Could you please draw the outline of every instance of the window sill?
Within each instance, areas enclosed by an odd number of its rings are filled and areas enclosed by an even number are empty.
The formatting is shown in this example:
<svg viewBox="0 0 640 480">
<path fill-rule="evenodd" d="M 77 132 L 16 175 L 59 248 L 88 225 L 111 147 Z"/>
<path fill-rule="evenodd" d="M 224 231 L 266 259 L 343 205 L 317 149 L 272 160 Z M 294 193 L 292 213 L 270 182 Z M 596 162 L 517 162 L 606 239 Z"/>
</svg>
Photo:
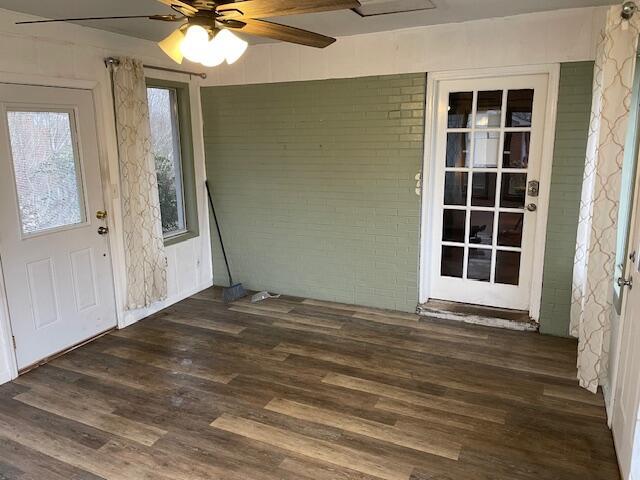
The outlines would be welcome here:
<svg viewBox="0 0 640 480">
<path fill-rule="evenodd" d="M 186 231 L 186 232 L 174 235 L 164 238 L 164 246 L 167 247 L 177 244 L 190 239 L 198 237 L 200 233 L 193 231 Z"/>
</svg>

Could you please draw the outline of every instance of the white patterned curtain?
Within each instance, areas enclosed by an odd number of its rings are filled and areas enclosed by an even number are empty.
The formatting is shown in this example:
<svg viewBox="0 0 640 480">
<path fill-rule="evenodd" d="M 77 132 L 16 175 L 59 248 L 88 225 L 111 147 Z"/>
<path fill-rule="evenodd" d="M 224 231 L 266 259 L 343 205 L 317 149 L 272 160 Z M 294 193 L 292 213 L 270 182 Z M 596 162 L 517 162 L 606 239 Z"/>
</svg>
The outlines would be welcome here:
<svg viewBox="0 0 640 480">
<path fill-rule="evenodd" d="M 119 64 L 113 66 L 113 83 L 120 172 L 126 268 L 126 308 L 130 310 L 149 306 L 156 301 L 165 299 L 167 295 L 167 262 L 164 248 L 155 163 L 151 150 L 151 136 L 145 79 L 142 62 L 128 58 L 120 58 Z"/>
<path fill-rule="evenodd" d="M 573 279 L 570 333 L 579 339 L 578 356 L 578 377 L 581 386 L 593 392 L 607 380 L 609 363 L 610 319 L 612 308 L 618 208 L 628 113 L 629 114 L 640 22 L 639 13 L 628 20 L 621 19 L 621 6 L 613 6 L 608 12 L 606 24 L 598 42 L 594 74 L 592 110 L 584 173 Z"/>
</svg>

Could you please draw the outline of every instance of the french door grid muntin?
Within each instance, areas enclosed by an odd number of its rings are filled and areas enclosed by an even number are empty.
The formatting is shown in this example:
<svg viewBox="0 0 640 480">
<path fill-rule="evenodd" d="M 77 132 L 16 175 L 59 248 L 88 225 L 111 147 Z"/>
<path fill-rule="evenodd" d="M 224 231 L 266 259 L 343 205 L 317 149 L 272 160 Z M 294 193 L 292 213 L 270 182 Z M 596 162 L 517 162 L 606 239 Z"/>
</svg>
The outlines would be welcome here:
<svg viewBox="0 0 640 480">
<path fill-rule="evenodd" d="M 491 251 L 490 277 L 488 282 L 492 284 L 496 283 L 496 266 L 497 256 L 499 251 L 522 253 L 522 242 L 520 247 L 498 245 L 499 221 L 502 213 L 513 213 L 522 214 L 525 222 L 525 204 L 521 208 L 501 207 L 503 172 L 509 174 L 528 174 L 528 168 L 505 168 L 503 164 L 505 151 L 505 135 L 511 133 L 532 133 L 532 126 L 510 127 L 506 126 L 508 103 L 509 88 L 502 88 L 500 120 L 500 126 L 483 127 L 478 125 L 478 93 L 485 90 L 473 89 L 471 116 L 467 121 L 472 127 L 449 127 L 446 119 L 447 125 L 444 131 L 444 144 L 448 145 L 448 137 L 450 133 L 467 134 L 468 148 L 466 152 L 466 163 L 471 166 L 465 167 L 450 167 L 446 165 L 446 149 L 444 158 L 437 158 L 437 161 L 445 163 L 444 174 L 446 183 L 446 174 L 450 172 L 465 173 L 467 177 L 466 182 L 466 205 L 451 205 L 445 203 L 445 187 L 443 183 L 442 213 L 444 217 L 446 210 L 458 210 L 467 212 L 465 216 L 464 242 L 440 240 L 440 247 L 464 247 L 462 277 L 451 277 L 487 283 L 486 280 L 469 278 L 469 265 L 470 249 L 474 249 Z M 493 206 L 481 206 L 473 205 L 473 178 L 475 173 L 488 173 L 495 174 L 495 197 Z M 475 166 L 476 154 L 477 133 L 499 135 L 496 167 Z M 474 211 L 493 213 L 492 240 L 491 245 L 485 244 L 473 243 L 469 241 L 471 229 L 471 216 Z M 448 92 L 449 97 L 454 93 L 465 93 L 469 91 L 452 91 Z M 444 237 L 444 218 L 443 218 L 441 232 Z M 439 268 L 442 268 L 442 252 Z M 533 95 L 531 110 L 533 115 Z M 524 239 L 521 234 L 520 243 Z M 525 179 L 526 186 L 529 179 Z"/>
</svg>

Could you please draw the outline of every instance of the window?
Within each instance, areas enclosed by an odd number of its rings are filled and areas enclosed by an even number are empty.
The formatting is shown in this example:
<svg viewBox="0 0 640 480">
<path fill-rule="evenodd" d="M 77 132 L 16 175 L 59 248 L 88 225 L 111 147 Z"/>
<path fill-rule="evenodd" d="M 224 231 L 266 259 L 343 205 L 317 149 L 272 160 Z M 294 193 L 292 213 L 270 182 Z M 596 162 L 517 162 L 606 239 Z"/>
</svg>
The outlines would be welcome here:
<svg viewBox="0 0 640 480">
<path fill-rule="evenodd" d="M 187 85 L 171 82 L 148 80 L 147 85 L 152 150 L 156 167 L 163 232 L 166 244 L 197 236 L 197 216 L 195 196 L 195 186 L 191 142 L 190 117 Z"/>
<path fill-rule="evenodd" d="M 79 163 L 76 146 L 74 116 L 72 111 L 10 110 L 7 114 L 14 177 L 19 207 L 19 213 L 23 235 L 28 236 L 48 230 L 73 226 L 85 222 L 84 198 Z"/>
</svg>

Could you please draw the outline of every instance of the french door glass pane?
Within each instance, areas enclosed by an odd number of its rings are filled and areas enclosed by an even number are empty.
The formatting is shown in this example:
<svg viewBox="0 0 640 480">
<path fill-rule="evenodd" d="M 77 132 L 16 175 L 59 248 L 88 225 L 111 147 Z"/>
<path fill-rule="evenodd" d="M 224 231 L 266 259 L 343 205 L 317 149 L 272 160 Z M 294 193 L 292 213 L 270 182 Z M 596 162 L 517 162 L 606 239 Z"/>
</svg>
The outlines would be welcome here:
<svg viewBox="0 0 640 480">
<path fill-rule="evenodd" d="M 507 96 L 507 104 L 506 127 L 531 127 L 534 90 L 530 89 L 523 89 L 521 90 L 509 90 Z"/>
<path fill-rule="evenodd" d="M 445 175 L 445 184 L 444 201 L 445 205 L 465 205 L 467 200 L 467 195 L 468 173 L 464 172 L 447 172 Z"/>
<path fill-rule="evenodd" d="M 446 167 L 468 167 L 468 154 L 470 142 L 470 135 L 466 133 L 453 133 L 449 132 L 447 136 Z"/>
<path fill-rule="evenodd" d="M 466 210 L 457 210 L 445 209 L 443 215 L 443 234 L 442 239 L 443 241 L 458 242 L 464 242 L 466 219 Z"/>
<path fill-rule="evenodd" d="M 523 213 L 500 212 L 499 217 L 497 242 L 499 246 L 520 247 L 522 239 L 523 225 L 524 217 Z"/>
<path fill-rule="evenodd" d="M 491 245 L 493 241 L 493 231 L 494 213 L 491 211 L 471 211 L 470 223 L 469 242 L 471 244 L 476 244 Z"/>
<path fill-rule="evenodd" d="M 467 278 L 475 280 L 487 282 L 490 281 L 491 273 L 492 249 L 481 249 L 469 248 L 468 259 Z"/>
<path fill-rule="evenodd" d="M 82 188 L 81 174 L 75 146 L 74 130 L 72 126 L 73 118 L 71 112 L 49 111 L 8 111 L 7 117 L 15 183 L 16 187 L 22 231 L 25 235 L 37 233 L 46 230 L 83 223 L 85 219 L 85 211 Z"/>
<path fill-rule="evenodd" d="M 495 282 L 503 284 L 518 285 L 519 281 L 520 263 L 520 252 L 504 251 L 498 250 L 496 253 L 496 261 Z"/>
<path fill-rule="evenodd" d="M 503 93 L 501 89 L 496 91 L 482 91 L 478 92 L 477 103 L 476 121 L 475 123 L 477 127 L 499 127 L 501 123 L 502 101 Z"/>
<path fill-rule="evenodd" d="M 477 172 L 477 171 L 473 173 L 471 206 L 495 206 L 496 182 L 497 173 Z"/>
<path fill-rule="evenodd" d="M 505 133 L 503 157 L 503 168 L 519 168 L 526 169 L 528 165 L 530 142 L 530 132 L 512 132 L 510 133 Z"/>
<path fill-rule="evenodd" d="M 530 151 L 532 110 L 534 91 L 530 89 L 492 90 L 472 92 L 454 92 L 449 94 L 446 144 L 442 241 L 461 245 L 442 245 L 441 275 L 478 281 L 517 285 L 519 281 L 527 175 Z"/>
<path fill-rule="evenodd" d="M 441 267 L 441 275 L 444 276 L 462 278 L 463 274 L 464 251 L 464 247 L 442 246 Z"/>
<path fill-rule="evenodd" d="M 495 168 L 498 164 L 498 158 L 500 146 L 499 144 L 500 132 L 496 131 L 490 131 L 488 132 L 475 132 L 473 163 L 473 168 Z"/>
<path fill-rule="evenodd" d="M 502 173 L 501 192 L 501 197 L 500 206 L 506 208 L 523 208 L 524 206 L 526 193 L 526 181 L 527 175 L 524 173 Z"/>
<path fill-rule="evenodd" d="M 455 92 L 449 94 L 448 117 L 448 128 L 462 128 L 469 127 L 471 123 L 472 108 L 473 100 L 473 92 Z"/>
</svg>

